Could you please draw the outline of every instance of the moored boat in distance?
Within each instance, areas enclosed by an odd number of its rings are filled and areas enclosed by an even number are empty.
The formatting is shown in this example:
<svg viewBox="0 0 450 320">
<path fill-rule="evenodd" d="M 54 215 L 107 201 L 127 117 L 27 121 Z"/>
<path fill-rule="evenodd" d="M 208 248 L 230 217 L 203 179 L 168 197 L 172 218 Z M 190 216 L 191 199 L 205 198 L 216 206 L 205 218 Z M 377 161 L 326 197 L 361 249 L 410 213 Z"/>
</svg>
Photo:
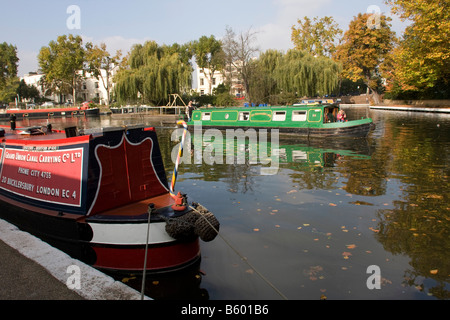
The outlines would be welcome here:
<svg viewBox="0 0 450 320">
<path fill-rule="evenodd" d="M 200 123 L 204 129 L 211 128 L 211 127 L 221 129 L 240 128 L 247 129 L 251 128 L 258 129 L 278 129 L 280 133 L 285 133 L 294 134 L 299 136 L 316 137 L 355 138 L 363 137 L 367 137 L 373 125 L 372 119 L 368 118 L 353 120 L 336 121 L 340 109 L 338 105 L 332 104 L 304 104 L 291 106 L 273 106 L 229 108 L 201 108 L 193 111 L 191 120 L 186 124 L 193 126 Z"/>
<path fill-rule="evenodd" d="M 0 152 L 0 217 L 37 236 L 55 247 L 88 264 L 105 271 L 139 272 L 143 270 L 150 272 L 161 272 L 179 269 L 195 263 L 200 257 L 199 238 L 209 242 L 214 238 L 201 216 L 208 216 L 208 221 L 214 220 L 206 209 L 194 203 L 189 205 L 186 196 L 179 193 L 175 195 L 168 184 L 155 129 L 143 126 L 79 130 L 75 127 L 54 131 L 49 124 L 47 127 L 35 127 L 11 129 L 7 127 L 0 128 L 1 143 Z M 144 260 L 146 251 L 149 259 Z"/>
<path fill-rule="evenodd" d="M 79 107 L 69 107 L 53 108 L 31 109 L 8 109 L 4 112 L 0 113 L 0 120 L 9 120 L 13 115 L 17 121 L 25 119 L 38 119 L 56 117 L 86 116 L 99 116 L 100 112 L 99 108 L 92 108 L 85 106 Z"/>
</svg>

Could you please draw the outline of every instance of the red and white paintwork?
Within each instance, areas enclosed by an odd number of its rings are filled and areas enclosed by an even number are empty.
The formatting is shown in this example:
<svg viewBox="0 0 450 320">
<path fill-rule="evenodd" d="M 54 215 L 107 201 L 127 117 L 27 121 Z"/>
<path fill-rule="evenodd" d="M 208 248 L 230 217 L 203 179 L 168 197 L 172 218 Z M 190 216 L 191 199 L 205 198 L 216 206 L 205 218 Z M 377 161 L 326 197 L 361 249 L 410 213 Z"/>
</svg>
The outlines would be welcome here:
<svg viewBox="0 0 450 320">
<path fill-rule="evenodd" d="M 82 260 L 86 259 L 95 267 L 106 270 L 139 272 L 143 270 L 148 227 L 149 231 L 147 270 L 157 272 L 181 268 L 200 258 L 200 247 L 198 237 L 189 242 L 182 242 L 174 239 L 166 233 L 164 219 L 155 219 L 148 225 L 148 204 L 153 203 L 155 211 L 171 215 L 176 214 L 170 208 L 175 203 L 170 194 L 156 134 L 151 128 L 121 128 L 114 130 L 66 138 L 62 131 L 53 131 L 40 135 L 19 134 L 15 131 L 7 131 L 0 147 L 0 202 L 4 203 L 6 209 L 0 212 L 0 216 L 31 232 L 56 243 L 63 250 L 72 250 L 74 246 L 82 248 L 75 250 Z"/>
</svg>

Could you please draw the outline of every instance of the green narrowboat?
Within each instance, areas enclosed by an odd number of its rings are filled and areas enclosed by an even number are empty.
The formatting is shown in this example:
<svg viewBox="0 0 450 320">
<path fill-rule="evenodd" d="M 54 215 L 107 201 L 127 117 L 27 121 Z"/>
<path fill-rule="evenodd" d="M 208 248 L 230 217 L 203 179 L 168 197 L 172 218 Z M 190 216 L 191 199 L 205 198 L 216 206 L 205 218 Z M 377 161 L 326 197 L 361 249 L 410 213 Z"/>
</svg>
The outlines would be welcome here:
<svg viewBox="0 0 450 320">
<path fill-rule="evenodd" d="M 258 129 L 278 129 L 280 133 L 288 133 L 300 136 L 315 137 L 337 137 L 354 138 L 367 137 L 373 125 L 372 119 L 368 118 L 364 118 L 357 120 L 345 120 L 341 122 L 336 121 L 339 110 L 339 105 L 295 105 L 293 106 L 251 107 L 229 108 L 200 108 L 193 111 L 191 118 L 187 125 L 192 126 L 201 124 L 203 129 L 211 128 L 226 129 L 233 129 L 238 128 L 247 129 L 251 128 Z"/>
</svg>

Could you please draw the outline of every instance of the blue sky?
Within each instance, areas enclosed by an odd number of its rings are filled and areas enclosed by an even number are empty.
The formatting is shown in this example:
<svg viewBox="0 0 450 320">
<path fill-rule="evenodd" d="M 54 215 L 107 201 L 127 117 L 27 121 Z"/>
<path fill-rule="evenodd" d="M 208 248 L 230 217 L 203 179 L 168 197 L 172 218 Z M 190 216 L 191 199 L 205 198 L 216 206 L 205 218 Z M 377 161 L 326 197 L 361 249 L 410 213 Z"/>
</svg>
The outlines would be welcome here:
<svg viewBox="0 0 450 320">
<path fill-rule="evenodd" d="M 204 35 L 213 35 L 219 39 L 223 37 L 227 25 L 237 32 L 251 29 L 257 33 L 256 45 L 263 51 L 270 49 L 287 50 L 293 47 L 290 38 L 292 24 L 296 24 L 297 19 L 305 16 L 314 17 L 331 16 L 346 30 L 350 21 L 360 12 L 365 13 L 371 5 L 378 6 L 383 13 L 390 14 L 390 8 L 384 4 L 383 0 L 210 0 L 166 0 L 162 1 L 146 0 L 18 0 L 12 1 L 0 0 L 0 41 L 17 45 L 19 60 L 19 77 L 30 71 L 37 71 L 38 65 L 36 57 L 41 47 L 56 39 L 59 35 L 72 33 L 81 35 L 86 42 L 90 41 L 96 44 L 105 42 L 111 54 L 120 48 L 125 55 L 133 44 L 153 40 L 161 44 L 185 43 L 199 38 Z M 66 22 L 73 15 L 66 10 L 71 4 L 80 8 L 80 29 L 69 29 Z M 393 29 L 400 35 L 405 25 L 393 16 Z"/>
</svg>

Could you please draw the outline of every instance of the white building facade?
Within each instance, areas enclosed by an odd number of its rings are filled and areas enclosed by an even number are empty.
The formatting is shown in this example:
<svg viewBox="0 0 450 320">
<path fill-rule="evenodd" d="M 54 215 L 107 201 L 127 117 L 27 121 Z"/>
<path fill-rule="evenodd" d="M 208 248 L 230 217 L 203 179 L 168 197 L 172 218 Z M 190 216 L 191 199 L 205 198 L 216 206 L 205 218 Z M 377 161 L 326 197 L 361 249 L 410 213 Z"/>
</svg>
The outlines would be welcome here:
<svg viewBox="0 0 450 320">
<path fill-rule="evenodd" d="M 80 80 L 76 90 L 76 103 L 87 101 L 94 101 L 105 106 L 107 103 L 107 95 L 108 93 L 106 87 L 106 70 L 101 70 L 104 82 L 101 77 L 97 78 L 86 72 L 83 76 L 81 71 L 79 72 L 80 76 Z M 47 94 L 42 79 L 45 75 L 37 72 L 33 72 L 27 74 L 20 78 L 22 80 L 28 85 L 36 86 L 41 96 L 46 98 L 58 104 L 68 103 L 73 103 L 74 100 L 71 94 L 59 94 L 55 93 Z M 110 75 L 110 82 L 112 87 L 112 75 Z M 110 92 L 112 92 L 111 88 Z"/>
</svg>

